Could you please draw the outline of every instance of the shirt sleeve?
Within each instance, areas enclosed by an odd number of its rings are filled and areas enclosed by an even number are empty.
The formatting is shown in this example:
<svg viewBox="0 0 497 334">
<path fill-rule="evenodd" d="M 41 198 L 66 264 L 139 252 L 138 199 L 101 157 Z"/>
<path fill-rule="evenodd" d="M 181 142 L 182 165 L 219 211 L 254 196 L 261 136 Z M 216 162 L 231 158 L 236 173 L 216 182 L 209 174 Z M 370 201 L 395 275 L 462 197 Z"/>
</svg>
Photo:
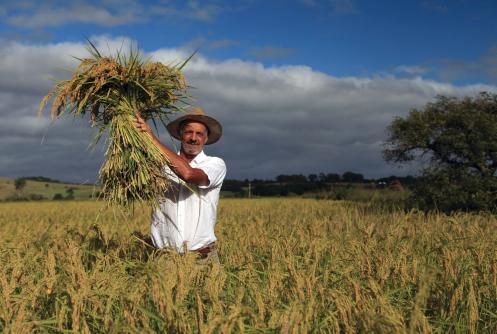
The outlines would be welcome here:
<svg viewBox="0 0 497 334">
<path fill-rule="evenodd" d="M 199 188 L 204 189 L 209 189 L 213 188 L 220 187 L 226 175 L 226 166 L 223 160 L 219 158 L 214 158 L 204 165 L 198 167 L 205 172 L 209 179 L 209 185 L 202 186 L 198 186 Z"/>
</svg>

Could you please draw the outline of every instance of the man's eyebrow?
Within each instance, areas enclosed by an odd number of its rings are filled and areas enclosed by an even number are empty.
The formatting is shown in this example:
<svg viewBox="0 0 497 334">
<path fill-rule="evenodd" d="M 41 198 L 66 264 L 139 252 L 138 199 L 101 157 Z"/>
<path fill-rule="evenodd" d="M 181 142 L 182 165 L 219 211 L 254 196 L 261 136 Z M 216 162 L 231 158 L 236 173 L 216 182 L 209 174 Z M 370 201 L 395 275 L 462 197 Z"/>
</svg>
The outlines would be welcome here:
<svg viewBox="0 0 497 334">
<path fill-rule="evenodd" d="M 198 134 L 207 134 L 208 131 L 206 130 L 200 130 L 196 131 L 191 129 L 183 129 L 183 132 L 194 132 Z"/>
</svg>

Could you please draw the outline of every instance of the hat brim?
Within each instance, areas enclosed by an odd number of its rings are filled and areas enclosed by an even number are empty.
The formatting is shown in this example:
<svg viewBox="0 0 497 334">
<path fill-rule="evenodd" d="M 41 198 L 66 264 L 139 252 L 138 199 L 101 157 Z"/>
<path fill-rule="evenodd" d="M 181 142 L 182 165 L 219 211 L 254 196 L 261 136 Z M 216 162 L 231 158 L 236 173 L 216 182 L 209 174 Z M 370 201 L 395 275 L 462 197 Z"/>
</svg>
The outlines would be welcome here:
<svg viewBox="0 0 497 334">
<path fill-rule="evenodd" d="M 184 122 L 198 122 L 204 124 L 208 130 L 209 133 L 208 138 L 206 145 L 212 144 L 216 142 L 221 138 L 222 134 L 222 127 L 220 123 L 212 117 L 205 115 L 184 115 L 171 122 L 167 125 L 167 129 L 172 137 L 176 139 L 181 140 L 180 131 L 181 124 Z"/>
</svg>

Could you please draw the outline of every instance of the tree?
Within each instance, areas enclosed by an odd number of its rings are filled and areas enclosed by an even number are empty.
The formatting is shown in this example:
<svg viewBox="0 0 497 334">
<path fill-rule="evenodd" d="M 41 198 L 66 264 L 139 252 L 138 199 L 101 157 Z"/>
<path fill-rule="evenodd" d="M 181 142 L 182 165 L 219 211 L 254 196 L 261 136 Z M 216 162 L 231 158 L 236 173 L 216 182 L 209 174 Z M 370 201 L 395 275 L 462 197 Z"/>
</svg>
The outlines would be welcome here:
<svg viewBox="0 0 497 334">
<path fill-rule="evenodd" d="M 497 94 L 481 93 L 475 97 L 458 98 L 439 96 L 435 102 L 429 103 L 420 110 L 412 109 L 406 118 L 396 118 L 387 128 L 388 136 L 383 153 L 386 161 L 403 164 L 415 160 L 425 163 L 426 167 L 421 170 L 421 175 L 413 189 L 413 197 L 419 205 L 425 208 L 437 208 L 444 211 L 450 211 L 459 209 L 466 210 L 494 209 L 497 202 L 497 182 L 496 178 L 497 166 Z"/>
<path fill-rule="evenodd" d="M 65 198 L 61 195 L 63 194 L 57 193 L 53 196 L 53 200 L 62 200 Z"/>
<path fill-rule="evenodd" d="M 333 173 L 324 174 L 326 173 L 320 173 L 319 176 L 319 181 L 322 182 L 328 182 L 332 183 L 339 182 L 341 178 L 341 177 L 339 174 Z"/>
<path fill-rule="evenodd" d="M 17 192 L 20 193 L 22 192 L 26 184 L 26 179 L 24 178 L 16 178 L 14 181 L 14 185 Z"/>
<path fill-rule="evenodd" d="M 349 172 L 345 172 L 342 176 L 343 181 L 349 183 L 359 183 L 364 181 L 364 178 L 362 174 L 352 172 L 348 171 Z"/>
<path fill-rule="evenodd" d="M 74 199 L 74 188 L 71 187 L 67 189 L 66 192 L 67 195 L 66 195 L 65 199 L 71 200 Z"/>
<path fill-rule="evenodd" d="M 293 174 L 291 175 L 279 175 L 276 177 L 276 181 L 280 183 L 303 183 L 307 182 L 307 177 L 301 174 Z"/>
<path fill-rule="evenodd" d="M 223 191 L 240 192 L 243 190 L 244 182 L 244 181 L 235 180 L 229 179 L 225 179 L 222 185 L 222 189 Z"/>
</svg>

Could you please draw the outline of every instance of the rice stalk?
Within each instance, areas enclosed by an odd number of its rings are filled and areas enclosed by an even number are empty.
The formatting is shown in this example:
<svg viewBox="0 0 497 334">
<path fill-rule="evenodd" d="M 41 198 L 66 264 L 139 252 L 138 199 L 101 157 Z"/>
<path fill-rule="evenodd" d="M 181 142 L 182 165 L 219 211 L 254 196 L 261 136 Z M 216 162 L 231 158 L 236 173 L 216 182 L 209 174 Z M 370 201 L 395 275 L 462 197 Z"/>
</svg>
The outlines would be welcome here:
<svg viewBox="0 0 497 334">
<path fill-rule="evenodd" d="M 51 100 L 50 114 L 52 119 L 59 118 L 65 113 L 88 119 L 90 126 L 98 128 L 98 132 L 95 138 L 95 144 L 107 131 L 108 137 L 105 159 L 100 169 L 99 176 L 102 187 L 101 196 L 111 204 L 116 204 L 126 209 L 132 209 L 135 202 L 144 202 L 154 206 L 158 205 L 160 198 L 170 186 L 169 176 L 164 174 L 163 170 L 168 160 L 146 134 L 137 130 L 134 125 L 135 115 L 140 115 L 143 119 L 166 125 L 169 116 L 182 111 L 189 98 L 186 92 L 187 86 L 181 70 L 185 63 L 174 66 L 167 66 L 161 63 L 142 59 L 138 51 L 133 49 L 126 55 L 119 51 L 115 57 L 104 57 L 90 41 L 88 48 L 90 58 L 81 59 L 71 78 L 56 83 L 52 90 L 41 100 L 38 110 L 39 114 Z"/>
</svg>

